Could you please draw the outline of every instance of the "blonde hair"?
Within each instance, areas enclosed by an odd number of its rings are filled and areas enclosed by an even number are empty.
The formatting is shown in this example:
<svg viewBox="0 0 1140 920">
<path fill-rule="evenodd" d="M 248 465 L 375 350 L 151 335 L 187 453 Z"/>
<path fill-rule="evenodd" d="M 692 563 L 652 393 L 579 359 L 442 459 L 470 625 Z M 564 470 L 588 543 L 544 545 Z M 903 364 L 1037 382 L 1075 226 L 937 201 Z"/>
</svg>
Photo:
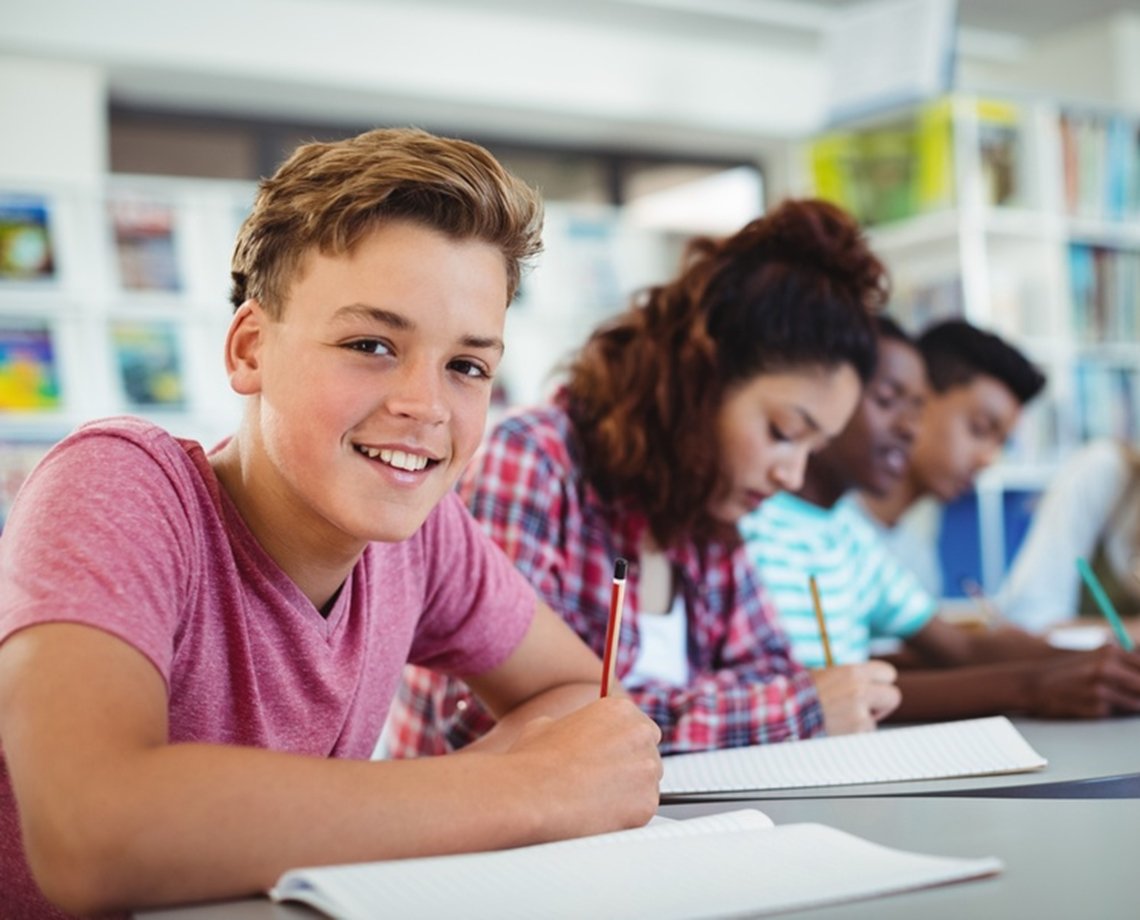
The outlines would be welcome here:
<svg viewBox="0 0 1140 920">
<path fill-rule="evenodd" d="M 379 224 L 393 220 L 409 220 L 457 239 L 476 239 L 496 245 L 504 256 L 508 280 L 506 304 L 515 296 L 524 262 L 541 252 L 542 204 L 537 192 L 509 173 L 485 148 L 467 141 L 437 137 L 419 129 L 375 129 L 344 141 L 302 144 L 273 176 L 261 182 L 252 210 L 239 231 L 231 263 L 233 308 L 255 297 L 272 318 L 280 318 L 288 291 L 305 255 L 314 248 L 325 255 L 349 254 L 358 242 Z"/>
</svg>

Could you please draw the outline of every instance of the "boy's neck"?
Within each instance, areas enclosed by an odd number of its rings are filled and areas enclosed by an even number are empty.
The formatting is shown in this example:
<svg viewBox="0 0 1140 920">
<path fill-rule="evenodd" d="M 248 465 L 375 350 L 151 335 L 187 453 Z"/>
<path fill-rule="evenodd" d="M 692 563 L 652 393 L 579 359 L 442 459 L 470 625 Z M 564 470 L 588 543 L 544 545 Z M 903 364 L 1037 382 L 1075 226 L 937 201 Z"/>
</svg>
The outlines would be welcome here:
<svg viewBox="0 0 1140 920">
<path fill-rule="evenodd" d="M 903 479 L 895 489 L 885 495 L 877 496 L 865 492 L 861 494 L 862 503 L 867 511 L 882 524 L 888 527 L 896 526 L 908 509 L 920 499 L 924 492 L 910 476 Z"/>
<path fill-rule="evenodd" d="M 214 473 L 253 536 L 264 550 L 304 594 L 322 616 L 327 615 L 359 554 L 351 555 L 326 545 L 316 549 L 298 538 L 304 528 L 282 526 L 273 516 L 280 504 L 271 496 L 259 494 L 259 477 L 254 473 L 249 450 L 250 438 L 244 429 L 210 458 Z"/>
<path fill-rule="evenodd" d="M 849 485 L 836 479 L 821 475 L 813 475 L 809 464 L 808 473 L 800 490 L 795 494 L 802 500 L 825 509 L 832 509 L 849 489 Z"/>
</svg>

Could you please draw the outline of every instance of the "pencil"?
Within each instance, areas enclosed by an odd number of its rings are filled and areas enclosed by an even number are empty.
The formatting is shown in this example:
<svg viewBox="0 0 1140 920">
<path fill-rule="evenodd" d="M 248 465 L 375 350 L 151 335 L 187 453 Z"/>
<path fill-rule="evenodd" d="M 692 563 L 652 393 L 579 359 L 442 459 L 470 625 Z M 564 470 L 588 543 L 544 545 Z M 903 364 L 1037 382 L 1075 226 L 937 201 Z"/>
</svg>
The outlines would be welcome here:
<svg viewBox="0 0 1140 920">
<path fill-rule="evenodd" d="M 824 655 L 825 667 L 833 667 L 834 663 L 827 629 L 816 577 L 813 573 L 809 578 L 809 585 L 815 614 L 819 630 Z"/>
<path fill-rule="evenodd" d="M 609 696 L 612 688 L 616 683 L 615 675 L 618 649 L 620 638 L 627 570 L 627 561 L 620 557 L 615 560 L 608 622 L 603 661 L 603 672 L 601 686 L 601 698 Z"/>
<path fill-rule="evenodd" d="M 1097 605 L 1109 623 L 1120 645 L 1127 651 L 1133 651 L 1135 647 L 1133 640 L 1125 628 L 1116 610 L 1100 582 L 1085 559 L 1078 556 L 1076 563 L 1080 575 L 1093 597 Z"/>
<path fill-rule="evenodd" d="M 1000 617 L 993 605 L 987 598 L 979 583 L 970 577 L 963 577 L 960 582 L 961 587 L 973 603 L 985 628 L 992 628 L 997 625 Z"/>
</svg>

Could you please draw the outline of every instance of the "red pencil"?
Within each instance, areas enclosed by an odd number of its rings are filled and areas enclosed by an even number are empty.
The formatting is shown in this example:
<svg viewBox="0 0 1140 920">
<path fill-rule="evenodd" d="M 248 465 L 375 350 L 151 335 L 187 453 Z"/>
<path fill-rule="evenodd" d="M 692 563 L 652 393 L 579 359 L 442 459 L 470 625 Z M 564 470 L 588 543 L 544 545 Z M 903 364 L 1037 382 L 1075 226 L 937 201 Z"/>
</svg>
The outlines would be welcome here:
<svg viewBox="0 0 1140 920">
<path fill-rule="evenodd" d="M 608 622 L 603 662 L 603 672 L 601 686 L 601 697 L 605 699 L 610 693 L 611 687 L 616 684 L 615 670 L 620 637 L 627 569 L 627 561 L 620 557 L 615 560 Z"/>
</svg>

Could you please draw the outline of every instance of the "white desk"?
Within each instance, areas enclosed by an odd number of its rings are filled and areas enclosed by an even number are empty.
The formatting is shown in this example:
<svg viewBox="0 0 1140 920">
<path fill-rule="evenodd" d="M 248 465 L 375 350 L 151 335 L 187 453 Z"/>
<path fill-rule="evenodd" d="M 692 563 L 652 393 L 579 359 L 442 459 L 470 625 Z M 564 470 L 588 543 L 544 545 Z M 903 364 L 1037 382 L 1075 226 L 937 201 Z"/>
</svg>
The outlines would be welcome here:
<svg viewBox="0 0 1140 920">
<path fill-rule="evenodd" d="M 1058 801 L 1054 800 L 884 797 L 880 798 L 820 798 L 795 801 L 763 801 L 755 804 L 779 824 L 813 821 L 828 824 L 884 845 L 948 856 L 996 856 L 1004 862 L 1004 871 L 995 877 L 790 914 L 796 920 L 914 920 L 959 920 L 963 918 L 1030 918 L 1036 920 L 1089 917 L 1101 920 L 1134 919 L 1140 912 L 1136 890 L 1136 835 L 1140 822 L 1140 800 Z M 312 920 L 319 915 L 298 907 L 275 905 L 264 899 L 143 913 L 139 920 Z M 663 806 L 660 813 L 676 819 L 744 806 L 738 802 Z"/>
<path fill-rule="evenodd" d="M 1035 920 L 1081 916 L 1103 918 L 1140 916 L 1140 898 L 1136 893 L 1136 838 L 1140 821 L 1140 717 L 1084 722 L 1049 722 L 1015 718 L 1018 729 L 1050 763 L 1042 772 L 965 779 L 775 791 L 742 801 L 663 805 L 661 813 L 675 818 L 754 805 L 780 823 L 815 821 L 832 825 L 886 845 L 944 855 L 997 856 L 1006 863 L 1006 872 L 994 879 L 795 914 L 796 918 L 888 918 L 1029 917 Z M 140 913 L 139 920 L 312 920 L 320 915 L 307 909 L 256 900 Z M 1094 781 L 1107 777 L 1124 777 L 1116 783 Z M 1068 801 L 1036 796 L 1050 796 L 1059 791 Z"/>
<path fill-rule="evenodd" d="M 1045 769 L 1023 773 L 957 779 L 776 790 L 731 796 L 765 801 L 824 797 L 968 795 L 973 796 L 1067 798 L 1140 798 L 1140 716 L 1091 721 L 1050 721 L 1016 718 L 1012 722 L 1035 750 L 1049 761 Z M 708 801 L 718 800 L 716 795 L 702 797 Z"/>
<path fill-rule="evenodd" d="M 1086 917 L 1101 920 L 1140 917 L 1140 899 L 1137 895 L 1136 835 L 1140 820 L 1140 800 L 1058 800 L 883 797 L 846 799 L 828 798 L 754 803 L 778 824 L 812 821 L 827 824 L 884 845 L 947 856 L 996 856 L 1004 862 L 1004 871 L 995 877 L 795 913 L 794 920 L 959 920 L 963 918 L 1022 918 L 1037 920 Z M 681 818 L 737 807 L 740 803 L 663 806 L 661 814 Z"/>
</svg>

